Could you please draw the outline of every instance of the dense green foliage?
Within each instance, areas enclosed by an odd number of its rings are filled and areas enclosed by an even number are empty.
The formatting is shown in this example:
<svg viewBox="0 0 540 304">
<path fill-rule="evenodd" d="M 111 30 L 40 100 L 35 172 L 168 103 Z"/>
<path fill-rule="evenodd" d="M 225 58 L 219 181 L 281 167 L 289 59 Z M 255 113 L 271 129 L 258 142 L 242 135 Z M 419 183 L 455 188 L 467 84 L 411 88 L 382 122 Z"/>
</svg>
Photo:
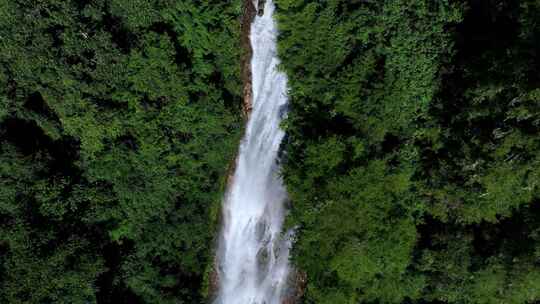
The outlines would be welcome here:
<svg viewBox="0 0 540 304">
<path fill-rule="evenodd" d="M 298 227 L 293 259 L 297 267 L 308 275 L 303 302 L 320 304 L 363 303 L 531 304 L 540 302 L 540 4 L 539 0 L 329 0 L 323 1 L 277 0 L 280 56 L 290 79 L 290 115 L 284 123 L 288 135 L 284 147 L 284 175 L 292 202 L 288 225 Z M 241 1 L 113 0 L 0 0 L 0 303 L 203 303 L 217 217 L 227 167 L 235 152 L 241 131 L 240 22 Z"/>
<path fill-rule="evenodd" d="M 203 301 L 203 280 L 205 270 L 212 260 L 212 242 L 225 172 L 236 148 L 242 123 L 239 113 L 241 96 L 239 35 L 241 4 L 238 0 L 222 1 L 124 0 L 1 0 L 0 5 L 0 303 L 198 303 Z"/>
<path fill-rule="evenodd" d="M 307 274 L 306 303 L 535 303 L 540 300 L 540 72 L 540 1 L 471 0 L 467 1 L 335 0 L 323 1 L 277 0 L 279 8 L 280 55 L 290 79 L 291 113 L 285 124 L 288 133 L 285 178 L 293 202 L 289 224 L 299 226 L 293 260 Z"/>
</svg>

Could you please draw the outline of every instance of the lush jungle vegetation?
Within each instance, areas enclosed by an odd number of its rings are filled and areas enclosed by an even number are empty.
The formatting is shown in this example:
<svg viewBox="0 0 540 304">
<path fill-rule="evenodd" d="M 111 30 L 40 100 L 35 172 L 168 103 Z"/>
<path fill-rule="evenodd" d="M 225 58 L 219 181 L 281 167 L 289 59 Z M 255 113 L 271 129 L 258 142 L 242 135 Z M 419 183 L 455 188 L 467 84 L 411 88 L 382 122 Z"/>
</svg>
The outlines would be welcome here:
<svg viewBox="0 0 540 304">
<path fill-rule="evenodd" d="M 241 1 L 102 0 L 1 0 L 0 5 L 0 303 L 10 304 L 95 303 L 203 303 L 205 273 L 213 258 L 212 248 L 218 209 L 227 168 L 235 152 L 242 124 L 240 113 L 241 90 L 239 46 Z"/>
<path fill-rule="evenodd" d="M 298 227 L 292 261 L 308 277 L 302 302 L 317 304 L 531 304 L 540 303 L 540 6 L 539 0 L 277 0 L 280 56 L 290 80 L 290 113 L 283 126 L 288 133 L 283 149 L 284 176 L 292 202 L 287 225 Z M 93 303 L 105 304 L 170 303 L 205 303 L 224 181 L 241 133 L 240 23 L 242 0 L 0 0 L 0 303 L 14 304 Z"/>
<path fill-rule="evenodd" d="M 291 112 L 285 124 L 288 134 L 284 175 L 293 202 L 288 224 L 299 227 L 293 260 L 307 275 L 304 302 L 324 304 L 353 303 L 442 303 L 509 304 L 540 303 L 540 2 L 535 0 L 508 1 L 504 0 L 335 0 L 323 1 L 277 0 L 279 7 L 280 55 L 290 79 Z"/>
</svg>

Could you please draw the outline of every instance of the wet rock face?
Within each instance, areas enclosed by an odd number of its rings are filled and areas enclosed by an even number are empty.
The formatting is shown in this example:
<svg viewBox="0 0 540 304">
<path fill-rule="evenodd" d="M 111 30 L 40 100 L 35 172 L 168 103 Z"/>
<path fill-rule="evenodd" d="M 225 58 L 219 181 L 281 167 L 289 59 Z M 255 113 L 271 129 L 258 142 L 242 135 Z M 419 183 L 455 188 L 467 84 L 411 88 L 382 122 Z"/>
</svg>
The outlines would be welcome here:
<svg viewBox="0 0 540 304">
<path fill-rule="evenodd" d="M 259 249 L 259 251 L 256 256 L 258 265 L 259 272 L 258 274 L 258 278 L 257 278 L 259 282 L 262 282 L 269 272 L 270 262 L 269 264 L 270 257 L 270 253 L 267 247 L 264 247 Z"/>
<path fill-rule="evenodd" d="M 241 46 L 243 50 L 241 61 L 241 73 L 243 85 L 243 104 L 242 106 L 244 118 L 247 119 L 252 109 L 252 78 L 250 62 L 253 54 L 253 50 L 250 41 L 251 24 L 258 12 L 256 7 L 253 4 L 252 0 L 244 0 L 243 7 L 243 12 L 241 28 Z"/>
<path fill-rule="evenodd" d="M 258 241 L 262 241 L 265 236 L 266 234 L 267 236 L 268 225 L 266 221 L 262 220 L 263 221 L 258 222 L 255 227 L 255 234 Z"/>
<path fill-rule="evenodd" d="M 211 303 L 216 296 L 216 293 L 219 288 L 220 283 L 219 280 L 219 270 L 218 268 L 219 266 L 216 255 L 213 261 L 211 270 L 209 272 L 208 285 L 209 283 L 208 294 L 208 299 L 209 299 Z"/>
<path fill-rule="evenodd" d="M 307 276 L 305 272 L 299 271 L 295 271 L 290 274 L 289 278 L 289 282 L 288 284 L 289 288 L 286 292 L 282 304 L 292 304 L 299 303 L 305 292 L 305 289 L 307 285 Z"/>
<path fill-rule="evenodd" d="M 264 15 L 264 8 L 266 1 L 267 0 L 260 0 L 258 1 L 258 5 L 257 12 L 258 16 L 260 16 Z"/>
</svg>

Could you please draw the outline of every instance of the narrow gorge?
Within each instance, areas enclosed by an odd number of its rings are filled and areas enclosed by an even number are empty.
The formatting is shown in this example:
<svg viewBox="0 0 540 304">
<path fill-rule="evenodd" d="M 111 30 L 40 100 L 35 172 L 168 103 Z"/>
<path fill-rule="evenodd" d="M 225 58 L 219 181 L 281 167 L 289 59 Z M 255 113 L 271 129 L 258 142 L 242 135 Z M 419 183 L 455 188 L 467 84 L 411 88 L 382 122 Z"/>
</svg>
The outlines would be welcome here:
<svg viewBox="0 0 540 304">
<path fill-rule="evenodd" d="M 251 63 L 251 104 L 246 105 L 246 111 L 251 110 L 244 137 L 241 144 L 234 174 L 230 181 L 223 207 L 223 224 L 218 251 L 218 266 L 219 288 L 215 304 L 278 304 L 284 300 L 290 268 L 288 259 L 292 232 L 282 232 L 285 213 L 286 190 L 279 174 L 280 168 L 278 154 L 281 142 L 285 134 L 280 128 L 280 124 L 287 112 L 287 76 L 278 69 L 279 62 L 276 44 L 277 30 L 273 15 L 275 8 L 273 1 L 254 2 L 257 13 L 251 24 L 249 36 L 252 54 Z"/>
</svg>

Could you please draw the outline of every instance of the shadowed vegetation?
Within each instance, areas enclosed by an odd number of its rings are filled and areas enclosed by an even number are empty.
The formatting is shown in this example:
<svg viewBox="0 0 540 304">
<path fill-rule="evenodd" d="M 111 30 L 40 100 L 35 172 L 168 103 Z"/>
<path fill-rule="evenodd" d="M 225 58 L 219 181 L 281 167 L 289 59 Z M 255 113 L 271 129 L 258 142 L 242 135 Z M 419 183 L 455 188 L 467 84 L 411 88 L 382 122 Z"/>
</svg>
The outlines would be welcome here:
<svg viewBox="0 0 540 304">
<path fill-rule="evenodd" d="M 295 263 L 307 273 L 308 283 L 304 303 L 537 303 L 540 299 L 540 187 L 540 93 L 538 49 L 540 4 L 536 1 L 402 1 L 336 0 L 324 1 L 278 0 L 280 30 L 280 55 L 290 79 L 291 112 L 285 126 L 289 135 L 286 150 L 285 178 L 292 200 L 292 210 L 288 222 L 299 227 L 294 256 Z"/>
</svg>

